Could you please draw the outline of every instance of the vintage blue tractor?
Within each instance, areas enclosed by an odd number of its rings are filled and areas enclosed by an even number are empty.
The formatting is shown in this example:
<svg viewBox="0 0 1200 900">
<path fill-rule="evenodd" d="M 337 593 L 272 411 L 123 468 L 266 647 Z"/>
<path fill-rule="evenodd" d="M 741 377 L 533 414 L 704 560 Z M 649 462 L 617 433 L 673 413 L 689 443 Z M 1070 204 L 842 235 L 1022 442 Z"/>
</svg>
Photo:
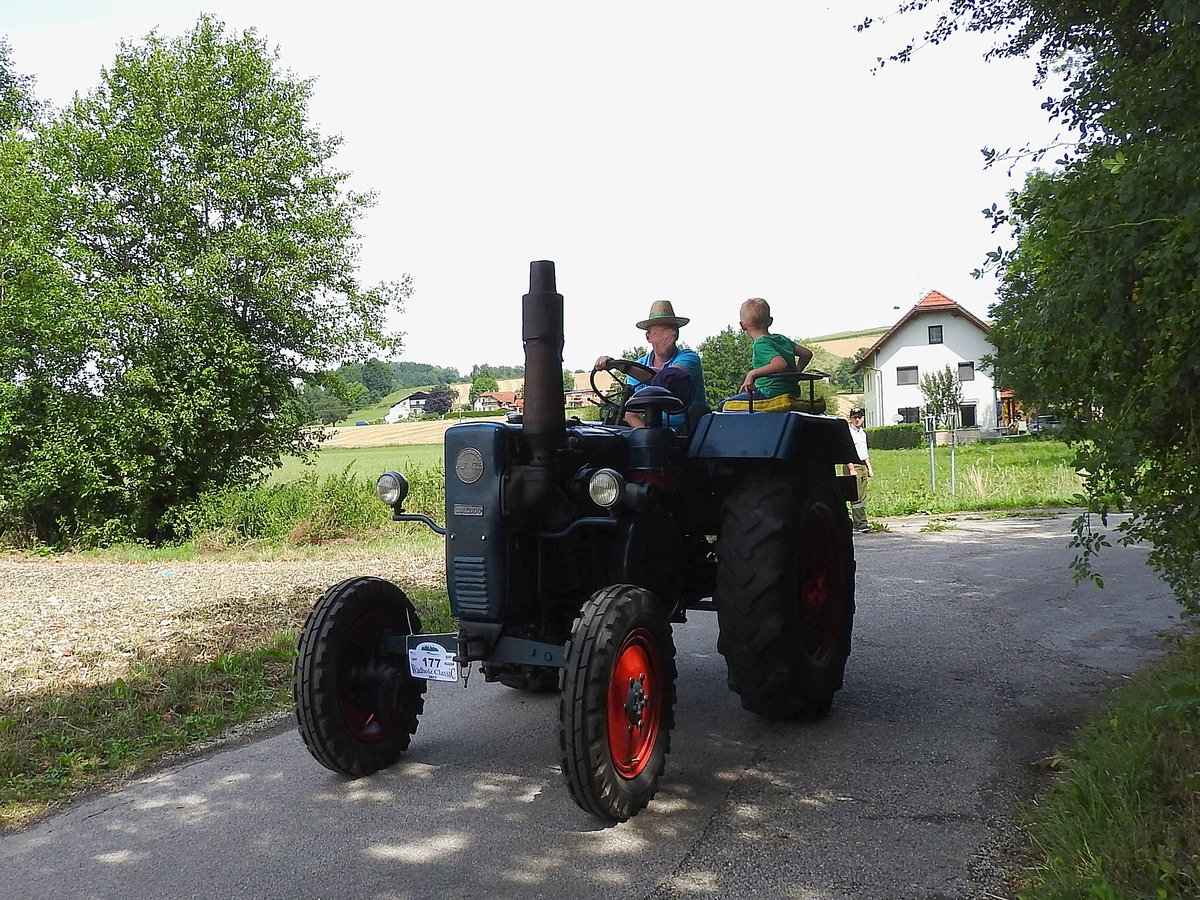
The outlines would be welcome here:
<svg viewBox="0 0 1200 900">
<path fill-rule="evenodd" d="M 523 416 L 455 425 L 445 433 L 445 526 L 402 511 L 408 484 L 397 472 L 381 476 L 377 490 L 399 521 L 421 521 L 445 537 L 447 589 L 458 632 L 426 635 L 402 587 L 372 577 L 353 578 L 328 589 L 312 611 L 300 638 L 293 693 L 300 732 L 314 757 L 333 771 L 356 778 L 389 766 L 407 749 L 423 709 L 426 680 L 454 680 L 477 663 L 486 679 L 527 691 L 559 691 L 562 770 L 571 795 L 582 808 L 609 821 L 624 821 L 644 808 L 655 794 L 670 746 L 677 687 L 673 629 L 693 610 L 716 612 L 729 683 L 747 710 L 772 719 L 826 715 L 841 684 L 851 642 L 855 564 L 846 503 L 855 488 L 835 467 L 856 458 L 844 420 L 799 412 L 707 412 L 701 403 L 680 430 L 664 426 L 664 416 L 685 407 L 679 392 L 654 385 L 601 398 L 617 423 L 627 408 L 645 416 L 646 428 L 566 419 L 562 384 L 563 298 L 557 291 L 553 262 L 532 262 L 529 293 L 524 296 L 525 400 Z M 612 368 L 647 383 L 653 371 L 616 359 Z"/>
</svg>

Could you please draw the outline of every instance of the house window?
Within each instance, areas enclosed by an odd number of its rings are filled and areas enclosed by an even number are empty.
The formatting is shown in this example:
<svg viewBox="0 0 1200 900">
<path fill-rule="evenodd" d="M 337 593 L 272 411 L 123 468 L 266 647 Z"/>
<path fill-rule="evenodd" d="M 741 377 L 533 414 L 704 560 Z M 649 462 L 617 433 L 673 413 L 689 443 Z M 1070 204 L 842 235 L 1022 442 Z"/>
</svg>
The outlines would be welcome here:
<svg viewBox="0 0 1200 900">
<path fill-rule="evenodd" d="M 913 385 L 918 384 L 918 367 L 914 366 L 897 367 L 896 371 L 897 379 L 897 385 Z"/>
<path fill-rule="evenodd" d="M 919 423 L 921 420 L 919 407 L 898 408 L 897 415 L 901 422 L 906 424 L 913 423 Z"/>
<path fill-rule="evenodd" d="M 929 344 L 939 344 L 943 343 L 943 326 L 939 325 L 928 326 L 928 340 Z"/>
<path fill-rule="evenodd" d="M 960 362 L 958 365 L 958 379 L 960 382 L 973 381 L 975 377 L 975 365 L 973 361 L 971 362 Z"/>
<path fill-rule="evenodd" d="M 977 427 L 976 408 L 976 404 L 963 404 L 959 406 L 959 413 L 960 427 L 965 428 L 972 428 Z"/>
</svg>

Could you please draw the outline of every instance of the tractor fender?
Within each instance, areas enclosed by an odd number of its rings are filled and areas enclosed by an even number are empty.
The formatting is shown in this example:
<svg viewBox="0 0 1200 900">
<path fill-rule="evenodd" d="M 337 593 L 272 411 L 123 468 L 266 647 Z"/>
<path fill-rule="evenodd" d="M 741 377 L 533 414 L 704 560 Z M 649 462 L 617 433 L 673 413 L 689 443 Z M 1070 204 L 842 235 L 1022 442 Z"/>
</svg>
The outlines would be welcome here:
<svg viewBox="0 0 1200 900">
<path fill-rule="evenodd" d="M 803 460 L 815 463 L 842 464 L 859 462 L 847 421 L 838 417 L 788 411 L 784 412 L 717 412 L 702 417 L 693 432 L 688 445 L 688 458 L 703 460 Z"/>
</svg>

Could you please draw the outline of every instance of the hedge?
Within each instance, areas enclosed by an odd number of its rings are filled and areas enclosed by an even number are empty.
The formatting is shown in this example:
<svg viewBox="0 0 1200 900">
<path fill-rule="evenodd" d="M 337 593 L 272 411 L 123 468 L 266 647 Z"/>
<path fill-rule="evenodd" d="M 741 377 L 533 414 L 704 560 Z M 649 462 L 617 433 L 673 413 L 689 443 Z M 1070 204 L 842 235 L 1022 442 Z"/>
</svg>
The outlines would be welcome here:
<svg viewBox="0 0 1200 900">
<path fill-rule="evenodd" d="M 925 444 L 923 428 L 920 423 L 907 423 L 898 425 L 867 428 L 868 448 L 881 450 L 888 449 L 908 449 L 919 448 Z"/>
</svg>

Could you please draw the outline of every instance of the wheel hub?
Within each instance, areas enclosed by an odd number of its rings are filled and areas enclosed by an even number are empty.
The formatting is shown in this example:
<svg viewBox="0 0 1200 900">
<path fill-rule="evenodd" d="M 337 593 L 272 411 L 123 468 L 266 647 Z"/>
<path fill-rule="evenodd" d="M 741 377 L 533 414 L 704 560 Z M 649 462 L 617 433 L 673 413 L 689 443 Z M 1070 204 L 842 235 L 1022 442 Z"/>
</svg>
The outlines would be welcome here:
<svg viewBox="0 0 1200 900">
<path fill-rule="evenodd" d="M 607 710 L 607 726 L 610 755 L 616 773 L 624 779 L 636 778 L 649 764 L 658 739 L 663 699 L 661 687 L 658 683 L 659 671 L 650 633 L 646 629 L 638 628 L 626 635 L 617 654 L 608 687 Z"/>
<path fill-rule="evenodd" d="M 648 700 L 644 687 L 645 674 L 641 673 L 637 678 L 630 677 L 629 681 L 630 685 L 624 708 L 632 729 L 641 726 L 643 716 Z"/>
</svg>

